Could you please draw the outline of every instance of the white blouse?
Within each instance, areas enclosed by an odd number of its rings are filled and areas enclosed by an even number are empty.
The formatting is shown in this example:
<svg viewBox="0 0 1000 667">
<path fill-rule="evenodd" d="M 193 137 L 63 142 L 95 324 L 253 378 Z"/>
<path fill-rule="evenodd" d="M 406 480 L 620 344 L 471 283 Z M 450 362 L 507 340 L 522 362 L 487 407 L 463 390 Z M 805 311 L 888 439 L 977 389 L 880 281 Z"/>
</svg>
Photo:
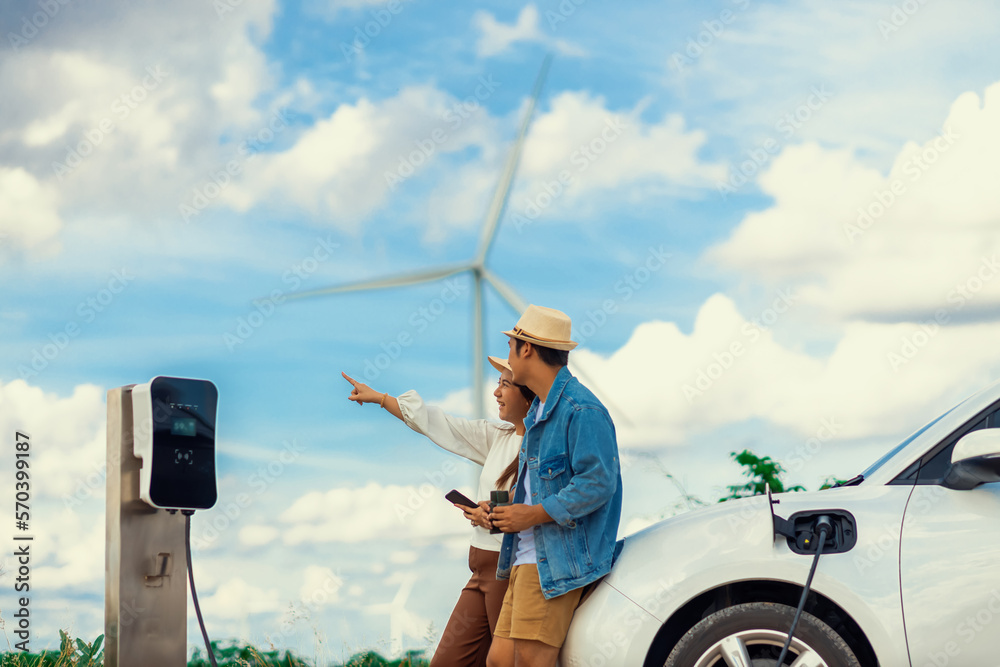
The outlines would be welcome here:
<svg viewBox="0 0 1000 667">
<path fill-rule="evenodd" d="M 410 390 L 397 397 L 404 422 L 413 430 L 427 437 L 440 447 L 482 466 L 477 496 L 471 499 L 477 501 L 490 500 L 490 491 L 496 490 L 496 480 L 504 470 L 518 455 L 522 438 L 511 423 L 489 420 L 469 420 L 448 415 L 438 407 L 427 405 L 416 391 Z M 484 550 L 499 551 L 503 534 L 490 534 L 488 529 L 476 525 L 471 540 L 471 545 Z"/>
</svg>

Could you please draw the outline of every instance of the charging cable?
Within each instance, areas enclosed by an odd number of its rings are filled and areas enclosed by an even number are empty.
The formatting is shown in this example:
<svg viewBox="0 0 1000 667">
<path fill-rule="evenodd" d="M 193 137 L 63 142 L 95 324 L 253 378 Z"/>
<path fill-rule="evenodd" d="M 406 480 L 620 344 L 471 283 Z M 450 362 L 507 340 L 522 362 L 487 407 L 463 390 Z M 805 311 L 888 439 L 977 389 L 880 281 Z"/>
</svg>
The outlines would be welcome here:
<svg viewBox="0 0 1000 667">
<path fill-rule="evenodd" d="M 198 621 L 205 643 L 212 667 L 218 667 L 205 626 L 199 604 L 193 576 L 190 534 L 190 529 L 191 515 L 195 512 L 192 510 L 181 510 L 183 515 L 185 515 L 185 536 L 187 567 L 192 597 Z"/>
<path fill-rule="evenodd" d="M 792 640 L 794 632 L 801 617 L 816 569 L 825 544 L 826 536 L 832 529 L 832 523 L 829 516 L 823 515 L 817 519 L 815 526 L 819 534 L 817 548 L 797 610 L 783 648 L 776 663 L 777 667 L 782 666 Z"/>
</svg>

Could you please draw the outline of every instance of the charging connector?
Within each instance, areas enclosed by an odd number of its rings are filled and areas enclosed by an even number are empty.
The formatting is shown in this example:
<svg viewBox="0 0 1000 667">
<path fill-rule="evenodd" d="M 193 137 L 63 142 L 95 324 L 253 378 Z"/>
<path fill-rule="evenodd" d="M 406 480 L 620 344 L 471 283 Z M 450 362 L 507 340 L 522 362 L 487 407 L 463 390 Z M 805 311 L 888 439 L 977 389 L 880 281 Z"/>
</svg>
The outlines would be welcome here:
<svg viewBox="0 0 1000 667">
<path fill-rule="evenodd" d="M 807 540 L 806 544 L 815 543 L 815 555 L 792 624 L 781 652 L 776 663 L 777 667 L 782 666 L 805 605 L 814 575 L 816 570 L 826 542 L 827 535 L 833 532 L 833 523 L 828 515 L 820 515 L 815 521 L 812 532 L 819 535 L 817 540 Z"/>
</svg>

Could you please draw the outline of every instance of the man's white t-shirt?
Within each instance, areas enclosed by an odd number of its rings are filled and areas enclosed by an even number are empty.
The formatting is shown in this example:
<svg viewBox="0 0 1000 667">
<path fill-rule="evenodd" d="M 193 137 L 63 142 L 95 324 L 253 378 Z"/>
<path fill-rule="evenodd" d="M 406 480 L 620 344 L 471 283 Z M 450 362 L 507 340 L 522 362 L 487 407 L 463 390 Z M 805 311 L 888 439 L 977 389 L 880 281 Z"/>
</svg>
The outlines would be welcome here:
<svg viewBox="0 0 1000 667">
<path fill-rule="evenodd" d="M 536 564 L 537 560 L 534 541 L 533 526 L 518 533 L 518 545 L 513 564 L 515 566 L 525 564 Z M 530 477 L 525 468 L 524 475 L 524 480 L 525 495 L 523 503 L 527 505 L 533 505 L 531 493 Z M 545 403 L 540 401 L 535 418 L 535 423 L 539 420 L 543 412 Z"/>
</svg>

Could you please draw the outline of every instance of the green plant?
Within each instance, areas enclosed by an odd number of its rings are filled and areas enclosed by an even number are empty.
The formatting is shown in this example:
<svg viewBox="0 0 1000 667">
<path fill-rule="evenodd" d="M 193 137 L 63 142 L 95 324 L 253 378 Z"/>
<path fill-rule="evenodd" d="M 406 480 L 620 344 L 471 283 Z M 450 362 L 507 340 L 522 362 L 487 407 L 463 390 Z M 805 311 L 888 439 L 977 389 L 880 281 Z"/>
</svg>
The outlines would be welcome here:
<svg viewBox="0 0 1000 667">
<path fill-rule="evenodd" d="M 65 631 L 60 631 L 60 651 L 43 651 L 37 654 L 14 651 L 0 654 L 0 667 L 104 667 L 103 634 L 90 645 L 81 639 L 72 639 Z M 252 646 L 236 644 L 225 645 L 212 641 L 212 647 L 218 667 L 313 667 L 312 663 L 298 658 L 289 651 L 282 652 L 275 650 L 264 652 Z M 390 661 L 374 651 L 367 651 L 352 656 L 347 662 L 328 667 L 429 667 L 429 661 L 423 657 L 423 650 L 410 650 L 400 659 Z M 187 667 L 208 667 L 210 663 L 202 647 L 196 647 Z"/>
<path fill-rule="evenodd" d="M 60 651 L 43 651 L 38 654 L 22 652 L 9 652 L 0 656 L 0 667 L 103 667 L 104 653 L 102 646 L 104 636 L 100 635 L 91 645 L 79 638 L 73 639 L 64 631 L 60 630 Z"/>
<path fill-rule="evenodd" d="M 718 502 L 764 494 L 769 486 L 773 493 L 779 493 L 795 491 L 806 491 L 804 487 L 797 485 L 786 489 L 780 477 L 785 471 L 781 465 L 767 456 L 759 457 L 749 450 L 745 450 L 739 453 L 731 452 L 730 456 L 740 465 L 744 467 L 743 476 L 750 478 L 743 485 L 728 485 L 729 495 L 722 498 Z"/>
</svg>

